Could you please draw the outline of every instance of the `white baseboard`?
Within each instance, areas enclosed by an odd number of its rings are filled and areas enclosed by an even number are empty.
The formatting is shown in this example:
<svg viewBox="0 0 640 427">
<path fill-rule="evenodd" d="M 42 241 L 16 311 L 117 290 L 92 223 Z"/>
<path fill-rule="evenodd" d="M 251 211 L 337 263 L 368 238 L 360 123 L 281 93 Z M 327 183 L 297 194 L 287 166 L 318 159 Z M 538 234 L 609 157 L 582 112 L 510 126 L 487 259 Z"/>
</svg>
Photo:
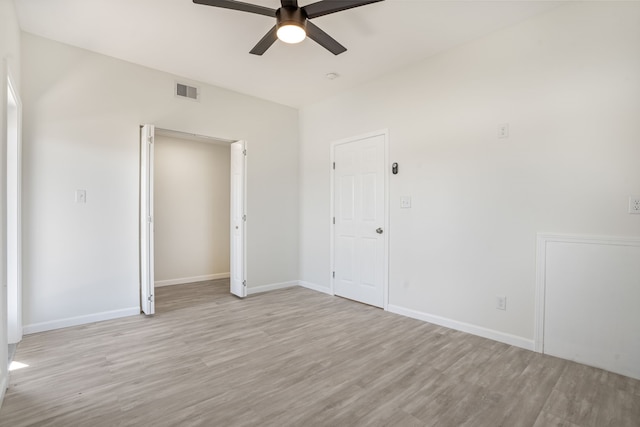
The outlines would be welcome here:
<svg viewBox="0 0 640 427">
<path fill-rule="evenodd" d="M 191 283 L 221 279 L 225 279 L 230 277 L 230 272 L 220 273 L 198 276 L 183 278 L 163 280 L 155 281 L 154 283 L 156 287 L 159 287 L 175 285 Z"/>
<path fill-rule="evenodd" d="M 529 350 L 534 351 L 534 340 L 521 337 L 486 328 L 475 325 L 446 318 L 398 306 L 389 304 L 387 308 L 388 311 L 394 313 L 442 326 L 452 329 L 468 333 L 518 347 Z"/>
<path fill-rule="evenodd" d="M 298 285 L 305 288 L 312 290 L 330 295 L 333 295 L 330 288 L 322 286 L 317 285 L 309 282 L 302 281 L 298 281 Z"/>
<path fill-rule="evenodd" d="M 299 281 L 288 281 L 290 282 L 285 282 L 259 286 L 253 287 L 247 286 L 247 294 L 249 295 L 266 292 L 281 289 L 293 287 L 298 285 Z"/>
<path fill-rule="evenodd" d="M 81 325 L 91 323 L 107 320 L 136 315 L 140 315 L 140 306 L 134 307 L 80 316 L 27 325 L 23 326 L 23 332 L 25 335 L 73 326 Z"/>
<path fill-rule="evenodd" d="M 397 314 L 456 330 L 486 338 L 525 349 L 534 351 L 534 340 L 528 339 L 475 325 L 446 318 L 390 304 L 387 306 L 387 311 Z M 317 285 L 310 282 L 298 281 L 299 286 L 322 293 L 332 295 L 330 288 Z"/>
</svg>

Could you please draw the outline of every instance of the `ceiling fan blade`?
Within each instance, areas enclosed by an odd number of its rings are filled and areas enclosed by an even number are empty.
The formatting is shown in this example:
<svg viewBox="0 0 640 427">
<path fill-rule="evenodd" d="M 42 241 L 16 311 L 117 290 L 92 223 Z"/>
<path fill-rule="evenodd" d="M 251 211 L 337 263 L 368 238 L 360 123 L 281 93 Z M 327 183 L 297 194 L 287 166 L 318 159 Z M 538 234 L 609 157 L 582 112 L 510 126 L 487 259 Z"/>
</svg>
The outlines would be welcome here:
<svg viewBox="0 0 640 427">
<path fill-rule="evenodd" d="M 297 0 L 281 0 L 281 5 L 282 7 L 286 7 L 297 8 L 298 6 Z"/>
<path fill-rule="evenodd" d="M 249 53 L 256 55 L 260 55 L 264 54 L 269 47 L 277 40 L 277 28 L 275 25 L 256 45 Z"/>
<path fill-rule="evenodd" d="M 306 27 L 307 36 L 328 50 L 335 55 L 338 55 L 346 51 L 347 49 L 326 33 L 318 27 L 311 22 L 307 20 Z"/>
<path fill-rule="evenodd" d="M 384 0 L 324 0 L 301 7 L 310 19 L 357 7 L 381 1 Z"/>
<path fill-rule="evenodd" d="M 276 10 L 274 9 L 238 1 L 232 0 L 193 0 L 194 3 L 198 4 L 211 6 L 235 10 L 253 13 L 272 17 L 276 17 Z"/>
</svg>

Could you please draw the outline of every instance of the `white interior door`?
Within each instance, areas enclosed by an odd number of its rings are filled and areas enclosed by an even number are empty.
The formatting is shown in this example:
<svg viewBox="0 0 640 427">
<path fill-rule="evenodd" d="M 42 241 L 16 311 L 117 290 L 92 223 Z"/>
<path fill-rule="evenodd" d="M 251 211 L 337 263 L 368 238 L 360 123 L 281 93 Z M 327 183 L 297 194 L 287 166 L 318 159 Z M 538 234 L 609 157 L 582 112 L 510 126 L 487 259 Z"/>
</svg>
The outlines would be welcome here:
<svg viewBox="0 0 640 427">
<path fill-rule="evenodd" d="M 140 260 L 141 282 L 141 308 L 143 313 L 147 315 L 151 315 L 155 313 L 154 289 L 154 237 L 153 214 L 153 184 L 154 148 L 153 144 L 154 140 L 154 125 L 147 124 L 142 127 L 141 132 L 141 151 L 140 204 Z"/>
<path fill-rule="evenodd" d="M 384 296 L 386 280 L 386 249 L 385 176 L 385 155 L 386 135 L 380 134 L 334 145 L 334 195 L 333 260 L 334 294 L 378 307 L 383 307 L 385 302 Z"/>
<path fill-rule="evenodd" d="M 239 141 L 231 144 L 231 210 L 230 214 L 231 220 L 230 226 L 231 246 L 230 261 L 230 290 L 232 294 L 242 298 L 247 296 L 245 272 L 245 226 L 246 222 L 245 203 L 245 179 L 246 157 L 246 145 L 244 141 Z"/>
<path fill-rule="evenodd" d="M 7 297 L 8 343 L 18 343 L 22 338 L 22 293 L 21 262 L 21 137 L 20 133 L 21 123 L 21 103 L 10 76 L 7 75 L 7 115 L 6 119 L 7 133 L 7 187 L 6 191 L 7 199 Z"/>
</svg>

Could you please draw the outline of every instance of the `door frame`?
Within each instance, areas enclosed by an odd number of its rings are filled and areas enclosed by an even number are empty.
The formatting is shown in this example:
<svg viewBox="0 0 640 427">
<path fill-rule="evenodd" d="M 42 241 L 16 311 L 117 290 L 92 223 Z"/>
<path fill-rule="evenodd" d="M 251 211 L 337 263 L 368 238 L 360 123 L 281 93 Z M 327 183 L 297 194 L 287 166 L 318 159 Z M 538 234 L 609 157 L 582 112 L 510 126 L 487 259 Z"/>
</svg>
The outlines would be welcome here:
<svg viewBox="0 0 640 427">
<path fill-rule="evenodd" d="M 4 99 L 6 110 L 6 127 L 4 131 L 7 138 L 6 144 L 6 187 L 3 192 L 6 196 L 6 243 L 7 293 L 6 297 L 7 307 L 7 333 L 8 343 L 13 344 L 20 342 L 23 336 L 22 313 L 22 249 L 21 202 L 22 182 L 21 178 L 22 172 L 22 103 L 13 76 L 6 60 L 4 65 L 6 78 L 6 99 Z M 15 119 L 15 136 L 9 141 L 8 134 L 11 125 L 8 120 L 10 112 L 9 103 L 9 98 L 13 99 Z"/>
<path fill-rule="evenodd" d="M 335 217 L 335 171 L 334 167 L 335 161 L 335 150 L 336 146 L 350 143 L 377 136 L 383 136 L 384 142 L 384 147 L 383 151 L 384 155 L 384 198 L 383 202 L 384 208 L 384 252 L 383 275 L 383 309 L 388 311 L 389 297 L 389 258 L 390 226 L 389 213 L 390 209 L 389 188 L 389 170 L 388 166 L 389 154 L 389 132 L 387 128 L 375 131 L 366 133 L 342 139 L 332 142 L 330 146 L 330 210 L 328 219 L 330 232 L 330 268 L 328 273 L 330 284 L 330 294 L 335 296 L 335 279 L 332 274 L 335 270 L 335 246 L 333 217 Z"/>
<path fill-rule="evenodd" d="M 212 140 L 231 143 L 242 142 L 245 150 L 245 160 L 243 182 L 244 217 L 246 218 L 247 208 L 247 177 L 246 152 L 248 144 L 246 140 L 232 140 L 214 137 L 181 131 L 157 127 L 151 124 L 142 124 L 140 127 L 140 162 L 139 173 L 142 180 L 142 173 L 149 168 L 154 169 L 155 160 L 152 154 L 148 159 L 143 154 L 142 142 L 144 136 L 142 132 L 143 127 L 147 125 L 152 126 L 152 139 L 155 139 L 155 134 L 157 133 L 186 138 L 196 138 L 204 140 Z M 153 212 L 153 182 L 149 182 L 151 191 L 146 192 L 146 201 L 142 197 L 142 187 L 143 183 L 141 180 L 140 185 L 140 191 L 139 224 L 140 228 L 139 239 L 139 245 L 140 293 L 141 297 L 140 306 L 142 312 L 143 303 L 142 301 L 143 279 L 142 270 L 144 266 L 150 264 L 152 269 L 155 256 L 155 249 L 153 243 L 153 239 L 147 239 L 143 240 L 142 228 L 147 220 L 145 213 L 147 209 L 143 209 L 143 204 L 148 203 L 150 212 Z M 245 218 L 243 233 L 243 248 L 242 255 L 243 259 L 242 280 L 246 284 L 247 272 L 247 223 Z M 156 283 L 150 283 L 152 290 Z M 151 218 L 151 223 L 154 224 L 154 218 Z M 230 259 L 234 254 L 230 253 Z M 155 302 L 155 296 L 153 296 L 153 302 Z M 147 257 L 146 261 L 143 257 Z M 151 311 L 155 312 L 155 308 Z"/>
</svg>

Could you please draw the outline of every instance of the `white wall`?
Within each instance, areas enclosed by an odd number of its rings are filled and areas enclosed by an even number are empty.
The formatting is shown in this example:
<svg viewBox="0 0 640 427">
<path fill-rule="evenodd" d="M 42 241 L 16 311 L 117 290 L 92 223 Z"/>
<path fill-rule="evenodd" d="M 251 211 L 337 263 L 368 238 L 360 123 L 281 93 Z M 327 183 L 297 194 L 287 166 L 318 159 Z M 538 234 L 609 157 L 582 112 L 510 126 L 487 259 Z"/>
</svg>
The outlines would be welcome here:
<svg viewBox="0 0 640 427">
<path fill-rule="evenodd" d="M 230 222 L 230 146 L 171 137 L 156 134 L 154 149 L 155 159 L 154 182 L 155 278 L 156 284 L 203 280 L 202 276 L 224 276 L 229 274 Z"/>
<path fill-rule="evenodd" d="M 2 62 L 0 66 L 0 158 L 0 194 L 0 242 L 0 405 L 8 382 L 8 374 L 7 365 L 3 361 L 8 360 L 7 349 L 8 345 L 7 326 L 7 297 L 6 250 L 7 246 L 6 231 L 6 162 L 7 140 L 6 123 L 7 109 L 7 81 L 6 70 L 9 69 L 19 92 L 20 88 L 20 33 L 13 1 L 9 0 L 0 0 L 0 58 Z"/>
<path fill-rule="evenodd" d="M 17 87 L 20 88 L 20 45 L 21 35 L 13 0 L 0 0 L 0 59 L 7 61 L 11 70 L 12 76 Z M 2 104 L 2 111 L 4 111 L 5 106 Z M 3 75 L 3 81 L 7 80 Z"/>
<path fill-rule="evenodd" d="M 24 331 L 30 332 L 132 313 L 139 307 L 138 220 L 139 150 L 139 124 L 151 123 L 161 128 L 248 142 L 248 288 L 293 280 L 298 278 L 298 112 L 294 109 L 196 82 L 202 89 L 200 102 L 175 98 L 173 92 L 175 76 L 23 33 L 22 37 L 24 128 L 23 140 L 24 172 L 23 218 L 24 234 Z M 75 204 L 75 189 L 86 189 L 87 204 Z"/>
<path fill-rule="evenodd" d="M 330 142 L 383 128 L 390 129 L 390 163 L 399 162 L 399 175 L 391 175 L 389 304 L 394 308 L 470 328 L 525 347 L 531 347 L 534 331 L 535 248 L 537 231 L 591 235 L 640 236 L 640 216 L 627 214 L 627 196 L 640 193 L 640 7 L 639 3 L 586 3 L 568 5 L 431 58 L 412 67 L 301 110 L 300 195 L 301 199 L 300 268 L 302 281 L 329 288 L 329 250 Z M 498 126 L 509 122 L 510 138 L 497 139 Z M 507 295 L 507 311 L 496 310 L 496 295 Z M 413 197 L 412 209 L 399 209 L 401 195 Z"/>
</svg>

